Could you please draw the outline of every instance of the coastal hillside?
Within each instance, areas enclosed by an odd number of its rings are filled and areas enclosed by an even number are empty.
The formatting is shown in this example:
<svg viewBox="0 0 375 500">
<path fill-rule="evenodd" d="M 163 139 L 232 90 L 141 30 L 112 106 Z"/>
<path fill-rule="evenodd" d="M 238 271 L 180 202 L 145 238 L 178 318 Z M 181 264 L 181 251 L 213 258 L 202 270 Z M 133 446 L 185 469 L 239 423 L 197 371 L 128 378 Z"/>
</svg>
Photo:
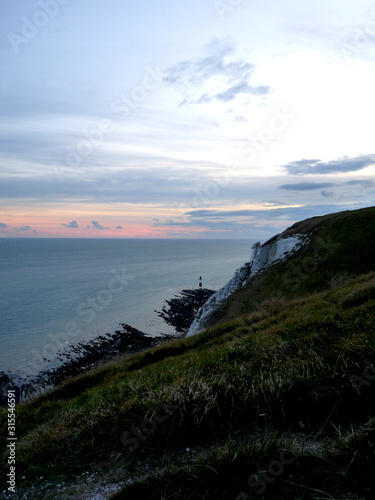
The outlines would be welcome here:
<svg viewBox="0 0 375 500">
<path fill-rule="evenodd" d="M 375 208 L 307 220 L 289 229 L 311 233 L 310 241 L 294 253 L 270 267 L 232 295 L 216 318 L 217 324 L 196 335 L 172 341 L 123 358 L 66 381 L 49 393 L 16 407 L 17 443 L 17 498 L 28 499 L 76 498 L 81 499 L 239 499 L 256 498 L 288 499 L 371 499 L 374 491 L 375 435 L 375 277 L 374 262 Z M 10 472 L 5 452 L 2 458 L 1 478 Z M 1 408 L 1 427 L 7 428 L 7 412 Z M 5 491 L 8 485 L 3 479 L 3 498 L 16 498 Z M 257 291 L 257 299 L 251 302 L 250 288 Z M 6 449 L 6 437 L 1 435 L 2 450 Z"/>
<path fill-rule="evenodd" d="M 315 217 L 296 223 L 279 235 L 272 238 L 261 246 L 257 244 L 253 250 L 252 259 L 236 273 L 239 278 L 229 290 L 230 293 L 225 293 L 225 288 L 217 294 L 219 300 L 214 296 L 210 300 L 213 305 L 206 305 L 201 318 L 197 317 L 190 330 L 190 334 L 263 308 L 268 308 L 277 302 L 307 295 L 313 292 L 320 291 L 331 285 L 340 283 L 351 277 L 375 269 L 375 207 L 352 211 L 346 211 Z M 282 254 L 283 247 L 292 251 Z"/>
</svg>

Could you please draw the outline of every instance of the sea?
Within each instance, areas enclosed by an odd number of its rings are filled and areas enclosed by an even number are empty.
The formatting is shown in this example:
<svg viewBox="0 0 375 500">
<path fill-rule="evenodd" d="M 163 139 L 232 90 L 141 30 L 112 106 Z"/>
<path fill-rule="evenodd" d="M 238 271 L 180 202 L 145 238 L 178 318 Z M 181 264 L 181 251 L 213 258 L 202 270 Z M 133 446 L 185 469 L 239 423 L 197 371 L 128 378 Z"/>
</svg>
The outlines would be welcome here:
<svg viewBox="0 0 375 500">
<path fill-rule="evenodd" d="M 58 353 L 82 341 L 88 341 L 102 335 L 115 332 L 121 323 L 125 323 L 154 336 L 174 333 L 173 327 L 168 326 L 156 312 L 161 311 L 166 300 L 178 295 L 183 289 L 196 289 L 201 275 L 204 288 L 218 290 L 230 280 L 236 269 L 250 259 L 251 247 L 255 240 L 207 240 L 103 239 L 69 239 L 3 238 L 0 242 L 0 371 L 27 376 L 58 365 Z"/>
</svg>

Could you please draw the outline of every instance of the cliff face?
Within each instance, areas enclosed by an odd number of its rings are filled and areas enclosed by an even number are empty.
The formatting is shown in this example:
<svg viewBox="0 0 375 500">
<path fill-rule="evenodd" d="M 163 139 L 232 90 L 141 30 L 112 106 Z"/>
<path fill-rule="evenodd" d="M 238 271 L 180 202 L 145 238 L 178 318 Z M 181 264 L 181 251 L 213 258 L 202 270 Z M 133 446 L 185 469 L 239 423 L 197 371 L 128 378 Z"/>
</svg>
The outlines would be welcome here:
<svg viewBox="0 0 375 500">
<path fill-rule="evenodd" d="M 199 310 L 195 319 L 191 325 L 187 335 L 190 336 L 200 332 L 207 326 L 212 315 L 219 306 L 235 291 L 246 283 L 251 278 L 269 266 L 284 259 L 307 243 L 308 235 L 295 234 L 286 238 L 281 233 L 262 245 L 259 242 L 253 245 L 249 262 L 247 262 L 240 268 L 235 273 L 233 277 L 226 285 L 213 295 L 210 298 Z"/>
</svg>

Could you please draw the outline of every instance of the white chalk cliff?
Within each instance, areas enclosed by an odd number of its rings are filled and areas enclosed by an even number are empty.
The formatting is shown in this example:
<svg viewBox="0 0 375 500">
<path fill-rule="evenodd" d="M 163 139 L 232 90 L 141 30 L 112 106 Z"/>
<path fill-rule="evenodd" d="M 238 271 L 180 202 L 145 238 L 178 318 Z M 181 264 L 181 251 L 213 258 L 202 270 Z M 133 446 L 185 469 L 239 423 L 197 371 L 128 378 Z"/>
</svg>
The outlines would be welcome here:
<svg viewBox="0 0 375 500">
<path fill-rule="evenodd" d="M 195 319 L 191 325 L 187 335 L 190 336 L 200 332 L 207 326 L 207 323 L 212 314 L 233 292 L 245 284 L 248 280 L 267 267 L 284 259 L 292 253 L 301 248 L 307 241 L 308 237 L 305 235 L 296 235 L 285 237 L 278 235 L 262 245 L 258 242 L 252 246 L 250 261 L 246 263 L 236 271 L 232 279 L 222 288 L 217 292 L 211 296 L 209 300 L 200 308 Z"/>
</svg>

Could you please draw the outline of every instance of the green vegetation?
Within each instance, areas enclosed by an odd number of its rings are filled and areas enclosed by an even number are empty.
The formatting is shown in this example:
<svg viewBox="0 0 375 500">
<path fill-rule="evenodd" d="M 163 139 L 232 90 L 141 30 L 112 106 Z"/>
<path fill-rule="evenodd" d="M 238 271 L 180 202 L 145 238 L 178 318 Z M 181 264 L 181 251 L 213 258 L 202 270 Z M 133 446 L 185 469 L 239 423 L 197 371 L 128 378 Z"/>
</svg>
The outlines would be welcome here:
<svg viewBox="0 0 375 500">
<path fill-rule="evenodd" d="M 294 297 L 282 296 L 261 303 L 260 309 L 219 324 L 198 335 L 168 343 L 105 365 L 99 369 L 67 381 L 53 391 L 27 404 L 19 405 L 17 412 L 17 477 L 25 476 L 25 486 L 41 475 L 52 483 L 70 480 L 85 471 L 96 472 L 99 482 L 111 479 L 122 483 L 122 491 L 114 495 L 115 499 L 190 499 L 234 499 L 243 491 L 243 498 L 350 498 L 351 493 L 367 498 L 374 485 L 375 407 L 375 294 L 375 272 L 359 274 L 372 266 L 362 260 L 352 265 L 357 247 L 351 249 L 353 259 L 343 254 L 337 262 L 337 247 L 324 259 L 327 275 L 315 271 L 309 274 Z M 337 217 L 314 234 L 315 241 L 326 236 L 324 230 L 333 224 L 328 234 L 336 244 L 340 230 L 348 242 L 353 232 Z M 315 247 L 311 247 L 275 267 L 277 274 L 282 272 L 282 265 L 299 264 Z M 6 412 L 1 410 L 1 426 L 6 427 Z M 368 231 L 367 215 L 361 228 Z M 53 489 L 44 498 L 51 498 L 57 494 Z M 294 269 L 284 267 L 291 277 Z M 5 450 L 6 443 L 3 437 L 0 446 Z M 373 223 L 374 209 L 368 215 Z M 348 258 L 349 266 L 341 266 Z M 371 259 L 373 246 L 367 254 Z M 320 291 L 309 293 L 315 287 Z M 5 477 L 6 467 L 0 473 Z"/>
</svg>

